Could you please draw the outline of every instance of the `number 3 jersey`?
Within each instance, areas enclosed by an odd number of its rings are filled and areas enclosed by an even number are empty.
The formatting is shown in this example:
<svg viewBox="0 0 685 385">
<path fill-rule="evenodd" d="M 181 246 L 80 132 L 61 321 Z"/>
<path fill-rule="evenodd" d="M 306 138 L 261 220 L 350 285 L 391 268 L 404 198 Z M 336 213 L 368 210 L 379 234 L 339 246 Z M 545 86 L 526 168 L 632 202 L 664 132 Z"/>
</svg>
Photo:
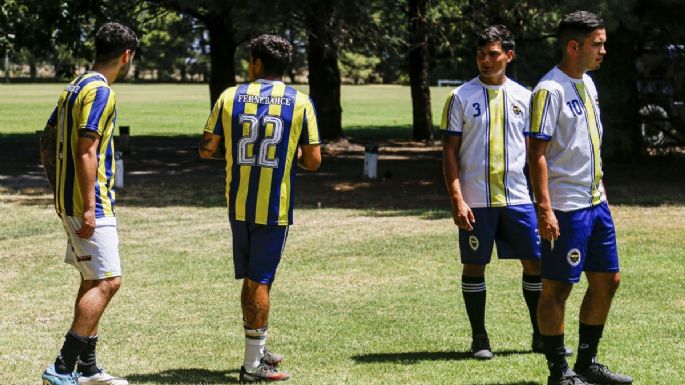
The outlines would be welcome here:
<svg viewBox="0 0 685 385">
<path fill-rule="evenodd" d="M 602 183 L 602 164 L 600 154 L 602 131 L 597 92 L 592 80 L 587 74 L 581 79 L 570 78 L 556 66 L 542 78 L 534 90 L 531 112 L 531 122 L 529 136 L 549 142 L 545 153 L 548 169 L 548 186 L 552 207 L 557 210 L 568 211 L 580 209 L 596 205 L 606 200 Z"/>
<path fill-rule="evenodd" d="M 524 134 L 528 126 L 531 92 L 510 79 L 506 79 L 504 84 L 497 86 L 486 85 L 476 77 L 453 91 L 447 99 L 443 110 L 441 128 L 445 135 L 456 135 L 462 137 L 458 157 L 460 182 L 463 198 L 470 207 L 499 207 L 531 203 L 523 168 L 526 162 L 526 143 Z"/>
<path fill-rule="evenodd" d="M 320 139 L 315 110 L 310 97 L 279 81 L 260 80 L 226 89 L 215 104 L 204 130 L 224 137 L 226 153 L 226 195 L 230 219 L 266 225 L 292 225 L 293 197 L 299 144 L 320 144 Z"/>
</svg>

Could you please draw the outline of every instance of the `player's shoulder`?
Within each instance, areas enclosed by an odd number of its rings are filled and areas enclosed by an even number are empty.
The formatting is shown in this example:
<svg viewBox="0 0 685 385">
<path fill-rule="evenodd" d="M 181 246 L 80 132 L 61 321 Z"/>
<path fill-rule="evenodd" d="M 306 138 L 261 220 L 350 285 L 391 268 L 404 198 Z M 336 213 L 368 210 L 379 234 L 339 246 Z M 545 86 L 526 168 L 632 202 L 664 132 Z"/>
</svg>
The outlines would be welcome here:
<svg viewBox="0 0 685 385">
<path fill-rule="evenodd" d="M 482 85 L 477 76 L 452 90 L 451 95 L 455 95 L 460 99 L 464 99 L 469 97 L 475 92 L 482 93 Z"/>
<path fill-rule="evenodd" d="M 595 84 L 591 76 L 589 76 L 586 72 L 583 76 L 583 81 L 587 86 L 590 90 L 591 92 L 596 93 L 597 93 L 596 85 Z"/>
<path fill-rule="evenodd" d="M 530 98 L 532 93 L 529 89 L 517 82 L 511 79 L 507 78 L 506 84 L 505 85 L 508 91 L 512 93 L 517 96 L 525 98 Z"/>
<path fill-rule="evenodd" d="M 561 79 L 560 72 L 557 67 L 555 67 L 545 74 L 540 80 L 537 84 L 532 93 L 536 93 L 541 90 L 545 90 L 551 93 L 555 94 L 563 91 L 563 79 Z"/>
</svg>

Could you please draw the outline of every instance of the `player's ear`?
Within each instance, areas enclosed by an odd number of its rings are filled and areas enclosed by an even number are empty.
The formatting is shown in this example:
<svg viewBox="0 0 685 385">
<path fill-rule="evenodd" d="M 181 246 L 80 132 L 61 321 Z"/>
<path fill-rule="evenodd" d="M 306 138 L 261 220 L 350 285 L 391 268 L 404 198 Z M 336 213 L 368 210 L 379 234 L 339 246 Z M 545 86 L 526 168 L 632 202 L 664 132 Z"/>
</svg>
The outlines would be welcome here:
<svg viewBox="0 0 685 385">
<path fill-rule="evenodd" d="M 575 56 L 579 54 L 580 49 L 580 45 L 578 41 L 573 39 L 572 39 L 568 41 L 566 48 L 567 53 L 568 53 Z"/>
<path fill-rule="evenodd" d="M 516 55 L 514 50 L 510 50 L 506 52 L 507 59 L 507 63 L 509 63 L 513 61 Z"/>
<path fill-rule="evenodd" d="M 121 57 L 121 62 L 122 64 L 126 64 L 128 63 L 132 60 L 135 53 L 135 51 L 128 49 L 126 50 L 125 50 Z"/>
</svg>

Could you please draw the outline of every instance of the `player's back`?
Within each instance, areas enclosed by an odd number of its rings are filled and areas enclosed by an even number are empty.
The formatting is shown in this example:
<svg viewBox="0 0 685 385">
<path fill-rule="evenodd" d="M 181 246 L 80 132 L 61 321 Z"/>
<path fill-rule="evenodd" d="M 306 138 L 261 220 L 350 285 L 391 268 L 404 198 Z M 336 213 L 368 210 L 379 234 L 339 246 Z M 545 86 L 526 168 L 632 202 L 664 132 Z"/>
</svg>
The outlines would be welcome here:
<svg viewBox="0 0 685 385">
<path fill-rule="evenodd" d="M 292 223 L 293 194 L 297 160 L 297 149 L 299 144 L 316 144 L 320 143 L 315 111 L 309 96 L 279 81 L 259 80 L 229 88 L 223 93 L 208 122 L 206 129 L 225 137 L 227 168 L 227 186 L 226 191 L 230 219 L 260 224 L 287 225 Z"/>
<path fill-rule="evenodd" d="M 109 216 L 114 216 L 114 205 L 115 197 L 113 189 L 115 168 L 113 140 L 113 129 L 116 121 L 115 100 L 114 92 L 109 86 L 106 78 L 98 72 L 90 71 L 79 76 L 66 86 L 60 96 L 58 104 L 48 121 L 57 130 L 56 167 L 56 184 L 55 205 L 58 212 L 68 216 L 83 216 L 83 199 L 80 192 L 79 182 L 76 176 L 76 165 L 75 160 L 77 155 L 78 131 L 84 129 L 95 132 L 100 136 L 100 143 L 96 154 L 98 163 L 95 184 L 95 214 L 97 218 Z"/>
</svg>

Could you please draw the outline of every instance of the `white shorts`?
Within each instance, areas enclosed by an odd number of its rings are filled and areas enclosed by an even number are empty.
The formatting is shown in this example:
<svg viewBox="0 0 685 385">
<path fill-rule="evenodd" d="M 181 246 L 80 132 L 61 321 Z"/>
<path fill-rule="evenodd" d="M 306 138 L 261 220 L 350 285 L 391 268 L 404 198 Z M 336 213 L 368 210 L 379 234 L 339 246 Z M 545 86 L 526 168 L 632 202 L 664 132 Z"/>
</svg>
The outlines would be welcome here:
<svg viewBox="0 0 685 385">
<path fill-rule="evenodd" d="M 116 226 L 116 217 L 110 217 L 96 218 L 96 227 L 93 235 L 88 239 L 80 238 L 75 232 L 81 228 L 83 219 L 62 215 L 62 221 L 68 240 L 64 262 L 76 267 L 80 272 L 84 280 L 99 280 L 114 277 L 121 276 L 121 268 L 118 247 L 119 241 Z"/>
</svg>

